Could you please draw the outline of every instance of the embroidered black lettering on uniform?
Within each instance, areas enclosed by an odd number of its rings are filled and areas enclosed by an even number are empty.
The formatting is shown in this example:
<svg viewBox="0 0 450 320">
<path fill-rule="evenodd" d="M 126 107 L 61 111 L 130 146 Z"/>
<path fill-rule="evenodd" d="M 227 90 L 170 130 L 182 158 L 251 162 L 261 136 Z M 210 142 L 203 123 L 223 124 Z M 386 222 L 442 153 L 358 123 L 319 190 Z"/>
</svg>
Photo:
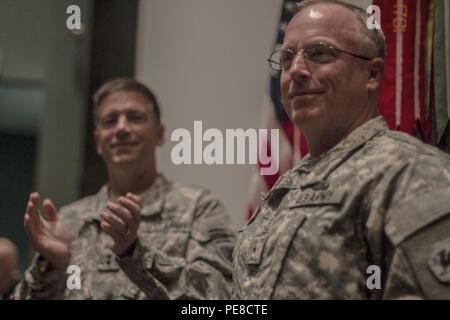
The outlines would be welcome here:
<svg viewBox="0 0 450 320">
<path fill-rule="evenodd" d="M 300 194 L 294 203 L 289 206 L 290 209 L 304 206 L 325 205 L 337 205 L 341 204 L 345 196 L 345 192 L 341 191 L 335 191 L 333 192 L 329 190 L 322 191 L 307 191 Z"/>
</svg>

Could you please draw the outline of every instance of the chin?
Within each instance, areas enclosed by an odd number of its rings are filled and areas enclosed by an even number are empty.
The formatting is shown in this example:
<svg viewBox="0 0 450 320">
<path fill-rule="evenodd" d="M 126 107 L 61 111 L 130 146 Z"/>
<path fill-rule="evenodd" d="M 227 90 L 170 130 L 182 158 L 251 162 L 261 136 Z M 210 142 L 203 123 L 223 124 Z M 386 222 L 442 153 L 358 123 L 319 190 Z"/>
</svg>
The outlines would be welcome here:
<svg viewBox="0 0 450 320">
<path fill-rule="evenodd" d="M 290 117 L 292 121 L 296 124 L 299 123 L 305 123 L 313 120 L 318 117 L 318 113 L 311 107 L 298 107 L 293 109 L 292 108 Z"/>
</svg>

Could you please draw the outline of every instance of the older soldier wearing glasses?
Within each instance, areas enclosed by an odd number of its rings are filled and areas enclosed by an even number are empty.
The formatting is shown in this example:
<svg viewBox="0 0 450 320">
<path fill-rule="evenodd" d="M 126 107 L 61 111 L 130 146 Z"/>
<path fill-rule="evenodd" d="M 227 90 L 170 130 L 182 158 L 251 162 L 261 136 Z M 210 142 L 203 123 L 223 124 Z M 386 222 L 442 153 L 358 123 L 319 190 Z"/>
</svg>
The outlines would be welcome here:
<svg viewBox="0 0 450 320">
<path fill-rule="evenodd" d="M 241 231 L 234 255 L 234 298 L 251 299 L 355 299 L 450 298 L 450 160 L 448 155 L 405 134 L 388 130 L 385 120 L 378 114 L 377 105 L 378 87 L 384 73 L 385 43 L 381 29 L 368 30 L 366 24 L 367 14 L 359 8 L 337 1 L 302 1 L 287 28 L 281 51 L 274 53 L 269 60 L 272 67 L 281 71 L 281 91 L 284 108 L 294 123 L 305 135 L 310 153 L 279 179 L 270 192 L 262 198 L 266 201 Z"/>
</svg>

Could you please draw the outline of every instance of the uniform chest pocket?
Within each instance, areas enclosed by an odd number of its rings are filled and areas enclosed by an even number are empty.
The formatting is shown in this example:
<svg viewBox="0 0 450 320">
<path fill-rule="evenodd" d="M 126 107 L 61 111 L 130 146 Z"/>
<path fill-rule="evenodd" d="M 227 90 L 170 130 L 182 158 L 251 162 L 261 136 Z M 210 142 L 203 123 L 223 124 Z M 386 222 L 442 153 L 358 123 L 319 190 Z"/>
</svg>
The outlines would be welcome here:
<svg viewBox="0 0 450 320">
<path fill-rule="evenodd" d="M 151 246 L 157 249 L 171 254 L 180 255 L 184 250 L 187 242 L 192 230 L 190 226 L 184 225 L 176 225 L 169 223 L 159 224 L 148 224 L 141 226 L 141 230 L 139 232 L 139 236 L 142 242 L 147 245 Z"/>
</svg>

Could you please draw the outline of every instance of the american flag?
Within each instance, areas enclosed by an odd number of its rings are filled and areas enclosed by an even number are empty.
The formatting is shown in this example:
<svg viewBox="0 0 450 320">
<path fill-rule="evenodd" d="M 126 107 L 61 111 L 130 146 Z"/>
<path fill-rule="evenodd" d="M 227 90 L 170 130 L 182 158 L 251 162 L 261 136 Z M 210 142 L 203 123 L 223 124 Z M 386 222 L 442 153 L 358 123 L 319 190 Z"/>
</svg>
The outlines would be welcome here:
<svg viewBox="0 0 450 320">
<path fill-rule="evenodd" d="M 265 193 L 269 191 L 281 175 L 288 170 L 302 157 L 308 153 L 306 142 L 302 134 L 292 123 L 285 112 L 281 102 L 280 83 L 280 72 L 270 72 L 268 84 L 268 94 L 265 94 L 262 109 L 262 118 L 261 127 L 271 129 L 279 129 L 279 135 L 280 139 L 279 144 L 280 158 L 279 171 L 273 175 L 260 175 L 260 167 L 264 166 L 259 163 L 257 167 L 253 167 L 252 177 L 250 184 L 250 198 L 247 217 L 250 218 L 253 213 L 261 202 L 261 193 Z M 284 0 L 282 5 L 276 41 L 273 47 L 273 51 L 278 50 L 282 45 L 286 27 L 292 16 L 293 9 L 299 1 L 292 1 Z M 270 150 L 270 140 L 267 146 L 267 150 Z"/>
</svg>

